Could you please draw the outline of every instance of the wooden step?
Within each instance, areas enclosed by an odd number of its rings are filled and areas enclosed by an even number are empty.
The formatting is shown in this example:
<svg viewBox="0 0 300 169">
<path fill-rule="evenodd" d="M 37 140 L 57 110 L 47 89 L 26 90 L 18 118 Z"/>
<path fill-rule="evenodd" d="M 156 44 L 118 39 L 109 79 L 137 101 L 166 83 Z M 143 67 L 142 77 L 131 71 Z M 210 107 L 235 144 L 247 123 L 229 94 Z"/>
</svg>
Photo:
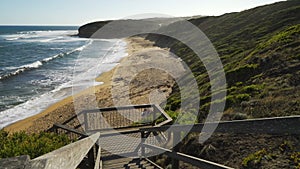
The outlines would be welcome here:
<svg viewBox="0 0 300 169">
<path fill-rule="evenodd" d="M 103 168 L 106 169 L 140 169 L 155 169 L 156 167 L 151 164 L 151 163 L 146 160 L 142 159 L 138 159 L 124 158 L 119 158 L 111 160 L 103 161 Z"/>
</svg>

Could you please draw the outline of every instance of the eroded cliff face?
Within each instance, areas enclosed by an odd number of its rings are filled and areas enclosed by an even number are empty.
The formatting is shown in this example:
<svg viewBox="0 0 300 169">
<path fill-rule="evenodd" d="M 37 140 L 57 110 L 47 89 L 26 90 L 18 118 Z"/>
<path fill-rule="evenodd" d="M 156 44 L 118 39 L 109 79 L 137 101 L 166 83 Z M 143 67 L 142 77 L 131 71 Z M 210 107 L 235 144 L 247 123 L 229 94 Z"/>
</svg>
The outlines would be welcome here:
<svg viewBox="0 0 300 169">
<path fill-rule="evenodd" d="M 78 36 L 82 38 L 89 38 L 98 30 L 105 25 L 111 21 L 98 21 L 100 22 L 95 22 L 86 24 L 82 26 L 78 29 Z"/>
<path fill-rule="evenodd" d="M 177 20 L 181 20 L 184 18 L 151 18 L 147 19 L 139 19 L 141 20 L 132 19 L 108 21 L 101 21 L 97 22 L 89 23 L 80 27 L 78 36 L 80 37 L 87 38 L 100 38 L 104 39 L 121 38 L 127 37 L 144 34 L 152 33 L 161 28 L 170 24 L 179 21 Z"/>
</svg>

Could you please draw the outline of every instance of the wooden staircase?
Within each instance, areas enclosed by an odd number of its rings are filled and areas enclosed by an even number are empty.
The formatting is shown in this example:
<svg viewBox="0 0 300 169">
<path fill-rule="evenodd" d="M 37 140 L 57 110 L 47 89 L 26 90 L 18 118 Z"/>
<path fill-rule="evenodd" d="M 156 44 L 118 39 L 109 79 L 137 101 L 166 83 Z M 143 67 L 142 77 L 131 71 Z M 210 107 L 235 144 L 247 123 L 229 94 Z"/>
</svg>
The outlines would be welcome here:
<svg viewBox="0 0 300 169">
<path fill-rule="evenodd" d="M 257 119 L 230 121 L 225 121 L 214 123 L 204 123 L 189 125 L 181 125 L 179 124 L 167 125 L 171 120 L 169 116 L 158 106 L 154 105 L 136 105 L 134 106 L 126 106 L 115 108 L 104 108 L 97 111 L 105 115 L 100 118 L 105 117 L 113 128 L 107 128 L 97 124 L 98 114 L 94 115 L 96 110 L 87 110 L 80 114 L 84 116 L 84 122 L 81 127 L 85 129 L 85 133 L 79 130 L 63 125 L 58 124 L 53 126 L 52 131 L 58 134 L 66 134 L 71 139 L 75 138 L 80 140 L 92 136 L 96 133 L 100 133 L 100 137 L 95 142 L 94 146 L 90 149 L 85 158 L 77 168 L 84 169 L 119 169 L 123 168 L 128 169 L 163 169 L 148 158 L 163 154 L 172 159 L 172 169 L 180 169 L 179 161 L 192 165 L 199 168 L 212 169 L 233 169 L 227 166 L 203 159 L 179 152 L 177 144 L 180 139 L 182 133 L 195 132 L 193 133 L 209 132 L 210 128 L 216 127 L 214 132 L 218 133 L 253 134 L 284 135 L 300 135 L 300 130 L 299 126 L 300 122 L 300 116 L 295 116 Z M 119 123 L 117 124 L 112 123 L 118 118 L 114 118 L 118 109 L 125 116 L 134 120 L 124 124 Z M 144 121 L 140 121 L 141 113 L 145 108 L 152 111 L 151 117 L 152 123 L 143 124 Z M 160 123 L 152 122 L 157 119 L 163 117 L 164 121 Z M 136 120 L 141 123 L 132 123 Z M 71 119 L 66 122 L 69 123 Z"/>
<path fill-rule="evenodd" d="M 142 158 L 142 159 L 137 158 L 133 159 L 129 158 L 118 158 L 120 159 L 116 159 L 103 161 L 103 168 L 106 169 L 161 169 L 160 167 L 156 166 L 152 163 L 146 159 Z"/>
</svg>

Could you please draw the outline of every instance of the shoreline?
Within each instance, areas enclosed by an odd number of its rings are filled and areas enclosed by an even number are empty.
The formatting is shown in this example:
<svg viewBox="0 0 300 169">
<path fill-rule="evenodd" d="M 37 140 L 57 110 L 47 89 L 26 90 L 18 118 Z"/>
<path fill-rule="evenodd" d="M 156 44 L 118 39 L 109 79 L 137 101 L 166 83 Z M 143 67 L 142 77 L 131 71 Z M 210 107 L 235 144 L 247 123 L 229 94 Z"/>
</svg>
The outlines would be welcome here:
<svg viewBox="0 0 300 169">
<path fill-rule="evenodd" d="M 35 125 L 34 122 L 47 116 L 48 116 L 55 111 L 60 108 L 66 106 L 68 106 L 73 103 L 74 96 L 73 95 L 65 98 L 59 101 L 54 103 L 49 106 L 44 110 L 39 113 L 21 120 L 15 122 L 8 125 L 3 128 L 3 130 L 10 132 L 28 131 L 26 130 L 29 128 Z M 80 92 L 75 94 L 75 96 L 85 95 L 86 93 L 90 93 L 94 88 L 98 88 L 99 89 L 107 87 L 110 83 L 110 75 L 114 70 L 117 66 L 110 70 L 99 75 L 95 80 L 97 82 L 102 82 L 102 84 L 90 87 Z M 127 44 L 126 49 L 127 55 L 118 62 L 120 63 L 124 58 L 128 57 L 130 51 L 128 49 L 128 40 L 124 39 L 123 39 Z M 57 116 L 62 117 L 62 114 Z"/>
<path fill-rule="evenodd" d="M 52 127 L 56 123 L 62 123 L 71 117 L 75 115 L 74 102 L 74 98 L 80 98 L 84 101 L 76 102 L 76 105 L 79 104 L 81 109 L 88 109 L 85 104 L 90 102 L 88 100 L 93 98 L 89 96 L 96 96 L 96 100 L 99 107 L 103 107 L 114 106 L 111 91 L 112 87 L 112 83 L 119 85 L 124 85 L 128 86 L 130 84 L 125 84 L 112 81 L 115 72 L 119 69 L 125 67 L 125 70 L 127 70 L 132 66 L 125 62 L 142 64 L 144 61 L 140 58 L 133 55 L 137 52 L 144 49 L 152 50 L 162 50 L 166 51 L 168 50 L 152 46 L 154 43 L 139 37 L 131 38 L 123 39 L 127 42 L 126 50 L 128 55 L 124 57 L 120 60 L 118 65 L 109 71 L 103 73 L 98 77 L 96 79 L 97 82 L 103 82 L 103 84 L 96 86 L 91 87 L 82 91 L 78 93 L 73 96 L 70 96 L 55 103 L 50 106 L 45 110 L 38 114 L 11 124 L 3 128 L 5 131 L 12 132 L 24 131 L 30 133 L 35 133 L 46 130 Z M 154 87 L 148 85 L 153 83 L 149 80 L 147 87 L 133 86 L 134 95 L 133 100 L 133 104 L 144 104 L 149 103 L 148 97 L 151 91 Z M 175 82 L 166 74 L 160 78 L 167 83 L 163 85 L 156 85 L 156 88 L 160 88 L 163 86 L 166 97 L 170 94 L 173 86 Z M 148 71 L 147 76 L 154 76 L 157 72 Z M 142 81 L 146 79 L 141 78 L 138 78 L 138 80 Z M 126 76 L 126 72 L 124 75 Z"/>
</svg>

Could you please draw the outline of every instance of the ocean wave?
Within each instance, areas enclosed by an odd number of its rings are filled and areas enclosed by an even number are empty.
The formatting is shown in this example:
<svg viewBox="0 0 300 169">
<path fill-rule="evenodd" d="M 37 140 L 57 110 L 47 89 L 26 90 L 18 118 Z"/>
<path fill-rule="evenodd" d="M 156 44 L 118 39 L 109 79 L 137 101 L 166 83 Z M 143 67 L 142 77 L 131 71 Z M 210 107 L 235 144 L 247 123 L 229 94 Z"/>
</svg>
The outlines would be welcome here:
<svg viewBox="0 0 300 169">
<path fill-rule="evenodd" d="M 50 48 L 50 50 L 63 50 L 65 48 L 61 48 L 53 47 L 55 48 Z"/>
<path fill-rule="evenodd" d="M 30 64 L 24 65 L 23 68 L 29 68 L 27 69 L 34 68 L 38 68 L 44 64 L 40 61 L 35 61 L 37 62 L 34 62 Z"/>
<path fill-rule="evenodd" d="M 46 85 L 54 79 L 50 76 L 57 78 L 52 85 L 55 85 L 55 88 L 51 88 L 50 91 L 40 93 L 31 97 L 31 99 L 26 98 L 19 104 L 0 112 L 0 129 L 12 123 L 34 115 L 39 113 L 44 110 L 49 106 L 54 103 L 64 98 L 73 94 L 81 91 L 92 86 L 99 85 L 103 84 L 103 82 L 96 82 L 95 79 L 100 74 L 107 71 L 111 70 L 116 64 L 111 62 L 115 62 L 121 59 L 127 55 L 126 50 L 126 41 L 121 43 L 117 43 L 113 46 L 108 49 L 104 50 L 100 49 L 103 55 L 95 57 L 95 53 L 91 52 L 84 53 L 87 55 L 79 55 L 75 62 L 73 63 L 77 63 L 75 67 L 71 66 L 68 70 L 72 70 L 70 72 L 61 74 L 57 74 L 57 72 L 53 72 L 48 74 L 49 79 L 43 79 Z M 67 53 L 62 53 L 39 61 L 43 64 L 59 57 L 66 57 Z M 77 48 L 69 52 L 81 52 L 91 44 L 92 40 L 82 46 Z M 38 81 L 31 81 L 32 85 L 39 84 L 40 86 L 41 82 L 40 80 Z M 103 63 L 100 67 L 101 60 L 108 62 L 104 64 Z M 105 55 L 105 51 L 114 51 L 106 53 Z M 60 79 L 66 77 L 65 81 Z M 21 69 L 18 66 L 17 69 Z M 37 68 L 38 64 L 35 65 Z"/>
<path fill-rule="evenodd" d="M 4 40 L 11 41 L 12 41 L 20 39 L 20 37 L 15 37 L 13 38 L 7 38 Z"/>
<path fill-rule="evenodd" d="M 35 97 L 25 102 L 15 106 L 9 109 L 0 112 L 0 120 L 1 118 L 0 125 L 0 129 L 10 124 L 15 122 L 26 118 L 34 115 L 40 112 L 45 109 L 49 106 L 57 101 L 58 100 L 53 99 L 52 93 L 50 92 L 39 96 Z"/>
<path fill-rule="evenodd" d="M 66 53 L 68 55 L 75 52 L 81 52 L 82 51 L 90 45 L 92 44 L 93 40 L 91 40 L 86 44 L 73 50 Z"/>
<path fill-rule="evenodd" d="M 70 36 L 75 34 L 78 32 L 75 30 L 61 30 L 57 31 L 31 31 L 19 32 L 15 34 L 5 35 L 0 35 L 3 36 L 5 40 L 10 41 L 30 42 L 39 42 L 43 43 L 52 42 L 69 42 L 73 41 L 84 40 L 84 39 L 75 38 Z"/>
<path fill-rule="evenodd" d="M 40 67 L 45 63 L 46 63 L 55 59 L 63 57 L 67 55 L 69 55 L 75 52 L 79 52 L 81 51 L 89 45 L 89 44 L 82 46 L 71 51 L 64 53 L 60 53 L 56 55 L 47 58 L 41 59 L 43 60 L 36 61 L 32 63 L 24 65 L 17 67 L 8 67 L 4 69 L 9 70 L 13 70 L 15 71 L 0 76 L 0 80 L 3 80 L 11 77 L 14 76 L 18 75 L 23 72 L 26 71 L 39 68 Z"/>
<path fill-rule="evenodd" d="M 15 76 L 27 70 L 29 70 L 38 68 L 44 64 L 40 61 L 35 61 L 37 62 L 34 62 L 30 64 L 24 65 L 17 68 L 18 69 L 13 72 L 0 76 L 0 80 L 6 79 L 10 77 Z"/>
<path fill-rule="evenodd" d="M 42 60 L 42 63 L 48 62 L 57 58 L 62 57 L 66 54 L 64 53 L 60 53 L 60 54 L 52 56 L 53 57 L 49 57 Z"/>
<path fill-rule="evenodd" d="M 65 37 L 60 37 L 62 36 L 59 37 L 51 38 L 40 40 L 40 42 L 45 42 L 43 43 L 49 42 L 58 41 L 56 40 L 62 39 Z"/>
</svg>

